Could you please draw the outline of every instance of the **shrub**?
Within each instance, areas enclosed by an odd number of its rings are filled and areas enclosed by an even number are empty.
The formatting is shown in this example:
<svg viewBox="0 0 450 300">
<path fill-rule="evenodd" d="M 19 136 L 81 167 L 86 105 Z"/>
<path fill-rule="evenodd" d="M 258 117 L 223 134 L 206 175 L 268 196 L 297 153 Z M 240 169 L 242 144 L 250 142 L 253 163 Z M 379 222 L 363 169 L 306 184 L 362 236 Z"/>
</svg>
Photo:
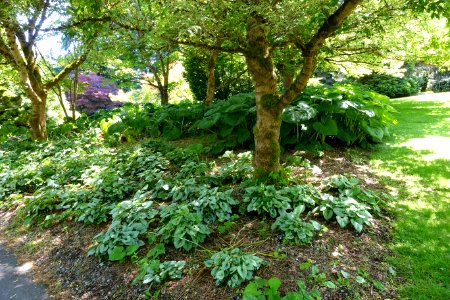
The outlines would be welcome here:
<svg viewBox="0 0 450 300">
<path fill-rule="evenodd" d="M 229 149 L 240 147 L 251 147 L 253 140 L 253 128 L 256 121 L 255 97 L 253 93 L 233 95 L 226 101 L 215 102 L 212 106 L 205 109 L 199 104 L 184 102 L 177 105 L 170 105 L 163 107 L 126 105 L 122 108 L 112 112 L 104 112 L 94 115 L 96 121 L 87 126 L 99 126 L 102 130 L 106 140 L 113 144 L 145 137 L 162 138 L 169 140 L 175 140 L 187 137 L 202 137 L 210 153 L 217 154 Z M 388 103 L 388 98 L 360 86 L 344 85 L 309 87 L 300 95 L 283 112 L 282 117 L 283 121 L 280 134 L 282 146 L 294 146 L 301 143 L 311 143 L 342 142 L 348 145 L 359 144 L 364 146 L 373 143 L 380 143 L 389 133 L 387 126 L 396 122 L 392 115 L 395 111 Z"/>
<path fill-rule="evenodd" d="M 114 83 L 109 83 L 100 75 L 93 73 L 81 73 L 78 78 L 80 85 L 83 85 L 84 89 L 83 93 L 77 95 L 76 109 L 90 115 L 101 109 L 111 109 L 122 106 L 124 103 L 111 101 L 109 94 L 117 94 L 118 89 Z M 74 100 L 74 95 L 70 92 L 66 92 L 67 99 L 71 104 Z"/>
<path fill-rule="evenodd" d="M 243 200 L 246 206 L 246 209 L 248 212 L 255 211 L 259 214 L 269 214 L 271 218 L 275 218 L 283 212 L 291 208 L 291 200 L 273 185 L 258 184 L 258 185 L 250 186 L 246 188 L 245 193 Z"/>
<path fill-rule="evenodd" d="M 433 92 L 449 92 L 450 90 L 450 74 L 449 77 L 438 80 L 437 80 L 433 83 L 431 88 Z"/>
<path fill-rule="evenodd" d="M 235 95 L 231 97 L 226 101 L 217 102 L 206 110 L 203 117 L 193 124 L 192 131 L 212 134 L 211 144 L 211 152 L 215 153 L 219 153 L 226 149 L 232 149 L 238 146 L 248 145 L 253 139 L 252 129 L 256 121 L 256 115 L 255 98 L 253 93 Z"/>
<path fill-rule="evenodd" d="M 98 234 L 95 238 L 98 244 L 89 250 L 88 254 L 108 255 L 109 260 L 120 260 L 135 253 L 138 248 L 144 245 L 144 241 L 140 240 L 140 236 L 147 231 L 149 225 L 159 212 L 152 207 L 154 202 L 146 200 L 149 196 L 149 192 L 142 192 L 138 191 L 132 200 L 127 200 L 120 203 L 111 211 L 113 221 L 106 232 Z"/>
<path fill-rule="evenodd" d="M 372 225 L 372 216 L 369 210 L 373 210 L 377 213 L 381 212 L 378 203 L 382 200 L 376 192 L 368 190 L 362 190 L 357 186 L 359 182 L 356 178 L 348 178 L 342 175 L 338 175 L 327 179 L 323 184 L 323 191 L 333 193 L 333 195 L 327 194 L 325 193 L 321 195 L 321 200 L 318 207 L 314 208 L 313 212 L 320 211 L 326 220 L 330 220 L 335 216 L 336 220 L 341 227 L 345 227 L 351 223 L 356 231 L 361 232 L 363 228 L 363 225 Z"/>
<path fill-rule="evenodd" d="M 373 73 L 373 74 L 363 76 L 357 81 L 360 83 L 379 93 L 387 96 L 391 98 L 405 97 L 413 95 L 419 93 L 420 87 L 415 79 L 409 78 L 401 78 L 386 74 Z"/>
</svg>

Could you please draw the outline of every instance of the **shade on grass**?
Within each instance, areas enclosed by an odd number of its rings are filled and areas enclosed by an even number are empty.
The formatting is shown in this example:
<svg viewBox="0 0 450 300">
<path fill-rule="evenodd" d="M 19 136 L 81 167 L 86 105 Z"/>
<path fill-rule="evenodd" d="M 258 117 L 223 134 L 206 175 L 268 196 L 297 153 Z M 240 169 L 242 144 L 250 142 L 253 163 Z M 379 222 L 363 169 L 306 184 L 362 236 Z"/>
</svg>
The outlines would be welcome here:
<svg viewBox="0 0 450 300">
<path fill-rule="evenodd" d="M 398 111 L 399 124 L 392 128 L 393 137 L 390 142 L 376 150 L 372 156 L 372 165 L 377 173 L 382 176 L 384 182 L 395 196 L 396 202 L 391 205 L 395 215 L 394 228 L 394 238 L 391 247 L 395 254 L 391 262 L 397 269 L 397 273 L 405 280 L 399 290 L 399 299 L 450 299 L 450 93 L 441 93 L 396 99 L 391 103 Z"/>
</svg>

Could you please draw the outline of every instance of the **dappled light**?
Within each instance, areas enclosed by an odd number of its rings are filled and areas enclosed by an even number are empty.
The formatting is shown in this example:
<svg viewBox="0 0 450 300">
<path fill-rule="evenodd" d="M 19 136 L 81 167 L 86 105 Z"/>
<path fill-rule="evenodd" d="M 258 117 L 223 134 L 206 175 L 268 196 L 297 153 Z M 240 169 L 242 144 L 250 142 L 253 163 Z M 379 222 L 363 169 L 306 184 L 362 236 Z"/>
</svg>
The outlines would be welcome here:
<svg viewBox="0 0 450 300">
<path fill-rule="evenodd" d="M 397 216 L 394 229 L 397 233 L 391 248 L 397 253 L 396 259 L 397 265 L 410 277 L 411 282 L 402 290 L 403 296 L 412 298 L 425 288 L 431 297 L 445 294 L 448 265 L 450 258 L 450 248 L 448 241 L 450 234 L 448 225 L 450 221 L 448 212 L 450 211 L 450 135 L 448 118 L 450 114 L 450 102 L 449 93 L 444 94 L 433 94 L 395 100 L 394 106 L 399 112 L 399 126 L 393 130 L 395 139 L 372 155 L 374 168 L 386 185 L 397 186 L 395 193 L 396 202 L 391 204 Z"/>
<path fill-rule="evenodd" d="M 4 270 L 20 279 L 34 273 L 48 286 L 49 296 L 60 299 L 188 299 L 195 300 L 226 299 L 254 300 L 325 299 L 449 299 L 450 227 L 450 2 L 446 0 L 398 0 L 222 1 L 174 0 L 142 1 L 30 0 L 0 1 L 0 205 L 0 294 L 4 283 L 17 290 L 20 286 Z M 6 258 L 2 254 L 7 247 L 17 254 L 19 262 Z M 31 298 L 7 293 L 5 298 Z"/>
</svg>

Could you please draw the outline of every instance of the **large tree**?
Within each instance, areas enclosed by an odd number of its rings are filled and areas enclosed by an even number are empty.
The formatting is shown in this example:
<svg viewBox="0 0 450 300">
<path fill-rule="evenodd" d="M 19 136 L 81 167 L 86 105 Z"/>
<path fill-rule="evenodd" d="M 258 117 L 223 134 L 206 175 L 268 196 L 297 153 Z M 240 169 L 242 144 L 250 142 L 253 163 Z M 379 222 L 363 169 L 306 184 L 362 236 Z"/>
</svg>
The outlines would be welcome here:
<svg viewBox="0 0 450 300">
<path fill-rule="evenodd" d="M 160 6 L 157 26 L 163 37 L 180 43 L 228 52 L 238 52 L 244 55 L 248 69 L 252 76 L 256 99 L 257 121 L 254 132 L 255 140 L 255 154 L 254 158 L 255 178 L 265 178 L 271 173 L 279 173 L 281 169 L 280 164 L 280 155 L 279 136 L 283 109 L 298 95 L 304 90 L 316 66 L 317 61 L 327 39 L 337 34 L 345 35 L 345 31 L 351 31 L 355 24 L 351 24 L 354 20 L 343 25 L 351 14 L 356 11 L 363 0 L 252 0 L 222 1 L 164 0 L 158 2 Z M 274 61 L 274 52 L 297 51 L 301 57 L 293 69 L 292 80 L 282 89 L 278 89 Z M 370 10 L 360 9 L 359 13 L 366 13 L 370 14 Z M 221 45 L 217 46 L 217 40 L 222 40 Z M 372 4 L 377 1 L 365 0 Z"/>
<path fill-rule="evenodd" d="M 38 51 L 36 51 L 36 44 L 44 30 L 44 26 L 53 13 L 61 16 L 63 8 L 67 9 L 72 7 L 66 5 L 65 1 L 43 0 L 3 0 L 0 9 L 0 54 L 6 62 L 18 72 L 21 84 L 27 96 L 31 101 L 32 108 L 30 124 L 33 139 L 39 140 L 43 140 L 47 139 L 46 119 L 46 107 L 49 90 L 51 89 L 68 74 L 83 63 L 87 55 L 87 50 L 77 56 L 58 73 L 45 78 L 39 65 Z M 84 40 L 85 45 L 90 45 L 95 38 L 95 33 L 91 32 L 90 37 Z"/>
</svg>

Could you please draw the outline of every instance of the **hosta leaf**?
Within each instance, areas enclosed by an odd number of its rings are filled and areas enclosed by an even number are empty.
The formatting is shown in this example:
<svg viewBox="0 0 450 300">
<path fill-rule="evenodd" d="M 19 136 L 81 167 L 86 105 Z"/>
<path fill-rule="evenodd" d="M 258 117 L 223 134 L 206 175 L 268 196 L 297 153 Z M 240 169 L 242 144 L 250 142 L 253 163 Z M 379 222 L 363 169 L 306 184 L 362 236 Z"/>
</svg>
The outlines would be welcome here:
<svg viewBox="0 0 450 300">
<path fill-rule="evenodd" d="M 125 248 L 121 246 L 117 246 L 113 248 L 112 248 L 110 252 L 109 253 L 109 257 L 108 257 L 110 261 L 114 261 L 121 260 L 126 256 Z"/>
<path fill-rule="evenodd" d="M 356 140 L 357 136 L 354 131 L 348 131 L 341 128 L 338 129 L 337 138 L 338 138 L 343 141 L 348 143 L 352 143 Z"/>
<path fill-rule="evenodd" d="M 237 112 L 233 113 L 228 113 L 223 115 L 221 119 L 221 120 L 223 123 L 232 127 L 236 126 L 240 124 L 244 121 L 245 121 L 245 116 L 246 116 L 245 112 Z"/>
<path fill-rule="evenodd" d="M 331 209 L 327 208 L 323 211 L 323 215 L 326 220 L 330 220 L 331 219 L 333 215 L 333 210 Z"/>
<path fill-rule="evenodd" d="M 338 127 L 336 121 L 330 118 L 326 118 L 321 121 L 322 122 L 317 122 L 313 123 L 313 128 L 319 133 L 326 136 L 335 135 L 337 135 L 338 131 Z"/>
<path fill-rule="evenodd" d="M 331 281 L 325 281 L 323 284 L 323 286 L 327 287 L 331 289 L 335 289 L 336 287 L 336 285 Z"/>
<path fill-rule="evenodd" d="M 342 217 L 338 216 L 336 216 L 336 219 L 341 228 L 344 228 L 349 222 L 349 220 L 347 216 Z"/>
<path fill-rule="evenodd" d="M 353 220 L 351 220 L 351 222 L 353 226 L 357 232 L 361 232 L 363 228 L 363 225 Z"/>
<path fill-rule="evenodd" d="M 223 126 L 218 133 L 218 135 L 220 138 L 224 138 L 230 135 L 232 132 L 234 128 L 233 126 Z"/>
<path fill-rule="evenodd" d="M 359 276 L 358 275 L 355 279 L 357 283 L 361 284 L 366 283 L 366 281 L 363 277 Z"/>
<path fill-rule="evenodd" d="M 210 128 L 215 125 L 220 118 L 220 114 L 213 114 L 213 115 L 206 117 L 196 123 L 196 127 L 200 129 L 205 129 Z"/>
<path fill-rule="evenodd" d="M 376 142 L 382 142 L 383 136 L 384 136 L 384 132 L 382 128 L 378 127 L 372 127 L 368 125 L 362 124 L 362 126 L 367 134 Z"/>
<path fill-rule="evenodd" d="M 287 123 L 293 124 L 297 124 L 311 119 L 316 116 L 316 111 L 311 107 L 307 104 L 303 102 L 299 102 L 296 106 L 289 106 L 285 108 L 282 114 L 282 120 Z"/>
</svg>

